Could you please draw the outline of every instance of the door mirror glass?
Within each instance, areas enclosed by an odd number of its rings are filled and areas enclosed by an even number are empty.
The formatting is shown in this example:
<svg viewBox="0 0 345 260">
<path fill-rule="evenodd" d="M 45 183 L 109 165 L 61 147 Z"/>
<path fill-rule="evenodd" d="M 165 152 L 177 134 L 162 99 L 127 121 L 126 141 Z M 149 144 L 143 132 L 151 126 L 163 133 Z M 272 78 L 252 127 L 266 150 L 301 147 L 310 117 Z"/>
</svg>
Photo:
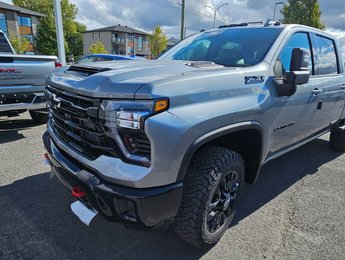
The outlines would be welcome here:
<svg viewBox="0 0 345 260">
<path fill-rule="evenodd" d="M 308 71 L 308 67 L 310 60 L 310 53 L 308 50 L 301 48 L 294 48 L 292 52 L 292 54 L 290 66 L 290 71 Z"/>
<path fill-rule="evenodd" d="M 301 48 L 294 48 L 292 52 L 291 60 L 290 65 L 290 70 L 289 72 L 285 72 L 284 75 L 283 81 L 285 84 L 289 84 L 296 85 L 306 84 L 309 80 L 310 75 L 308 67 L 310 60 L 310 53 L 308 50 Z"/>
</svg>

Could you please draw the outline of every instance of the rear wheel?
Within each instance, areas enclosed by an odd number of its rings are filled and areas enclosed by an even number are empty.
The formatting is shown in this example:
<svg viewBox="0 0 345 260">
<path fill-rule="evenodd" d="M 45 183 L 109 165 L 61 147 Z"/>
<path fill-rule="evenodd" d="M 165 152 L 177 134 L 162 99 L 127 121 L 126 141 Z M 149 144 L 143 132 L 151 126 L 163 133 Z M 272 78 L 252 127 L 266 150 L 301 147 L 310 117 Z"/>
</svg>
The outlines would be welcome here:
<svg viewBox="0 0 345 260">
<path fill-rule="evenodd" d="M 34 111 L 29 111 L 31 117 L 35 123 L 39 124 L 43 124 L 47 123 L 48 119 L 48 114 L 46 113 Z"/>
<path fill-rule="evenodd" d="M 245 173 L 243 160 L 239 154 L 231 150 L 219 147 L 208 147 L 197 153 L 190 163 L 184 183 L 184 190 L 180 208 L 178 215 L 175 221 L 175 231 L 180 237 L 190 244 L 197 247 L 203 247 L 214 244 L 221 238 L 229 226 L 234 216 L 236 207 L 244 184 L 244 175 Z"/>
<path fill-rule="evenodd" d="M 330 144 L 331 148 L 332 148 L 339 151 L 345 152 L 345 129 L 339 128 L 335 128 L 335 129 L 331 131 L 330 138 Z"/>
</svg>

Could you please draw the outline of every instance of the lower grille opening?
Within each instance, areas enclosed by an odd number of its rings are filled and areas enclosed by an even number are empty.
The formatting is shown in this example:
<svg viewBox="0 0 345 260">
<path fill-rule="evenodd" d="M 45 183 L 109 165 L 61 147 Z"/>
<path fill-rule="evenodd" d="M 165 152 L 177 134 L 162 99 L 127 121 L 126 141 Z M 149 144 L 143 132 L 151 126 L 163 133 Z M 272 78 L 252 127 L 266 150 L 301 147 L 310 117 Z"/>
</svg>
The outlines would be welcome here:
<svg viewBox="0 0 345 260">
<path fill-rule="evenodd" d="M 149 159 L 151 158 L 151 145 L 149 140 L 145 134 L 146 133 L 139 132 L 130 131 L 126 132 L 120 132 L 120 134 L 127 148 L 130 152 L 132 154 L 145 157 Z"/>
</svg>

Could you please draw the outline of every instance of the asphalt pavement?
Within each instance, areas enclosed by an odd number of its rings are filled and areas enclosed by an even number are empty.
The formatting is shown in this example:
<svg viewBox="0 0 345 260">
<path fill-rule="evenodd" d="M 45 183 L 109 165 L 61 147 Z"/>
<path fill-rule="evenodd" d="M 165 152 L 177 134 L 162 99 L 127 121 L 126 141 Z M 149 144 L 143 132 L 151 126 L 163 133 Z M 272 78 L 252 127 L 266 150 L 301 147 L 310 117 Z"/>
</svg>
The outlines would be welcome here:
<svg viewBox="0 0 345 260">
<path fill-rule="evenodd" d="M 43 165 L 43 148 L 41 137 L 45 130 L 45 125 L 34 125 L 26 113 L 16 118 L 0 118 L 0 259 L 196 259 L 200 258 L 207 259 L 345 259 L 345 155 L 330 149 L 328 143 L 328 134 L 271 162 L 263 168 L 257 184 L 246 186 L 234 223 L 218 244 L 208 250 L 195 249 L 182 242 L 172 231 L 160 232 L 149 232 L 126 229 L 120 224 L 108 222 L 100 217 L 96 217 L 89 227 L 80 222 L 70 209 L 70 205 L 74 200 L 56 178 L 50 178 L 49 167 Z"/>
</svg>

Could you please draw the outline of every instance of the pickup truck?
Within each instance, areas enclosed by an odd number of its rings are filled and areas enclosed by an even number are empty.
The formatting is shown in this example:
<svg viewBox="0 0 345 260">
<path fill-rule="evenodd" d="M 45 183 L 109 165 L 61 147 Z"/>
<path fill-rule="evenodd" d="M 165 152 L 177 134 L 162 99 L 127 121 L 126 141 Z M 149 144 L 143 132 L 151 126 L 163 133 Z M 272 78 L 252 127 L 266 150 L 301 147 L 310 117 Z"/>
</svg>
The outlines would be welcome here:
<svg viewBox="0 0 345 260">
<path fill-rule="evenodd" d="M 111 221 L 119 221 L 126 225 L 151 229 L 171 225 L 181 238 L 196 247 L 206 247 L 217 242 L 227 230 L 233 218 L 245 183 L 253 184 L 258 179 L 261 167 L 267 162 L 292 150 L 330 131 L 330 147 L 345 152 L 345 79 L 344 66 L 337 40 L 331 35 L 323 31 L 300 25 L 284 25 L 277 22 L 270 22 L 260 26 L 251 26 L 247 24 L 230 25 L 192 35 L 176 45 L 154 61 L 131 61 L 112 63 L 104 62 L 59 69 L 48 76 L 45 94 L 48 101 L 49 119 L 43 139 L 47 151 L 45 157 L 53 172 L 77 200 L 71 209 L 88 225 L 96 212 Z"/>
<path fill-rule="evenodd" d="M 44 97 L 45 77 L 56 67 L 61 66 L 56 56 L 26 55 L 17 55 L 13 49 L 5 34 L 0 30 L 0 116 L 15 116 L 26 111 L 29 111 L 32 118 L 36 123 L 44 123 L 48 119 L 46 107 L 46 101 Z"/>
</svg>

